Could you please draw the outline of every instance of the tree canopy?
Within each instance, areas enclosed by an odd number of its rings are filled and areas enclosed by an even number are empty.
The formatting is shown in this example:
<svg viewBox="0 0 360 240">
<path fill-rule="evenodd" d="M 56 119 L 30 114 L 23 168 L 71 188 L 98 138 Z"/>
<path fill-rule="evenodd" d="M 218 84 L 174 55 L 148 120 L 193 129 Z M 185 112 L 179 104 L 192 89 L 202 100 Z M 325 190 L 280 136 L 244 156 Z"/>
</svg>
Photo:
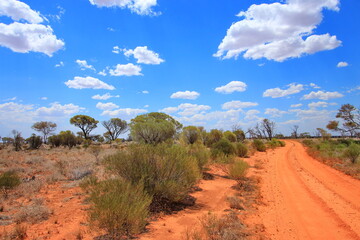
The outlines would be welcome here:
<svg viewBox="0 0 360 240">
<path fill-rule="evenodd" d="M 90 139 L 90 132 L 97 127 L 97 123 L 100 122 L 91 117 L 86 115 L 76 115 L 70 119 L 70 123 L 80 128 L 83 134 L 85 139 Z"/>
<path fill-rule="evenodd" d="M 32 125 L 32 129 L 34 129 L 34 130 L 42 133 L 43 135 L 43 142 L 46 143 L 47 141 L 47 139 L 50 133 L 54 132 L 56 130 L 57 124 L 49 121 L 40 121 L 42 122 L 37 122 Z"/>
</svg>

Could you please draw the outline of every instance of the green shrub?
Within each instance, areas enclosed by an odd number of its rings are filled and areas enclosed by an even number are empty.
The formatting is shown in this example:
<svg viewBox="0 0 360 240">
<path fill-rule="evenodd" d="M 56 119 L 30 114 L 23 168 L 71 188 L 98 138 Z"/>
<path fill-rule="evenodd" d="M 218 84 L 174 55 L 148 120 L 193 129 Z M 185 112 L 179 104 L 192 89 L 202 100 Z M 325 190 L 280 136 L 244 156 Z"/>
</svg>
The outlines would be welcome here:
<svg viewBox="0 0 360 240">
<path fill-rule="evenodd" d="M 142 184 L 133 185 L 129 182 L 113 179 L 111 180 L 104 181 L 95 185 L 91 192 L 90 199 L 93 204 L 93 206 L 90 212 L 90 220 L 101 228 L 106 230 L 114 239 L 120 239 L 120 237 L 125 235 L 128 236 L 139 233 L 144 229 L 149 212 L 149 206 L 152 199 L 148 194 L 144 192 L 144 188 Z"/>
<path fill-rule="evenodd" d="M 200 173 L 197 161 L 191 156 L 189 156 L 187 149 L 178 145 L 174 145 L 160 144 L 156 145 L 140 144 L 132 144 L 125 150 L 120 150 L 117 154 L 107 157 L 104 161 L 108 168 L 117 174 L 122 178 L 127 180 L 133 184 L 143 181 L 144 188 L 147 193 L 157 199 L 167 199 L 170 201 L 180 201 L 188 194 L 191 188 L 200 177 Z"/>
<path fill-rule="evenodd" d="M 306 139 L 302 141 L 303 144 L 309 147 L 313 146 L 315 143 L 313 140 L 309 139 Z"/>
<path fill-rule="evenodd" d="M 197 163 L 200 170 L 203 170 L 204 166 L 208 163 L 210 157 L 210 153 L 209 151 L 204 145 L 200 144 L 194 144 L 188 146 L 188 151 L 190 155 L 191 156 L 198 161 L 197 162 Z"/>
<path fill-rule="evenodd" d="M 236 150 L 234 146 L 228 139 L 224 138 L 222 138 L 212 146 L 213 151 L 214 150 L 217 150 L 225 154 L 226 155 L 232 155 L 236 153 Z"/>
<path fill-rule="evenodd" d="M 237 141 L 237 137 L 236 136 L 233 132 L 229 131 L 225 131 L 227 132 L 224 132 L 223 136 L 231 142 L 235 142 Z"/>
<path fill-rule="evenodd" d="M 265 152 L 266 151 L 266 147 L 263 141 L 259 140 L 260 139 L 256 139 L 253 141 L 253 145 L 256 150 L 261 152 Z"/>
<path fill-rule="evenodd" d="M 242 143 L 238 142 L 240 143 L 237 143 L 235 144 L 236 152 L 239 157 L 246 157 L 248 152 L 248 149 L 246 145 Z"/>
<path fill-rule="evenodd" d="M 20 179 L 17 174 L 13 171 L 7 171 L 0 175 L 0 189 L 2 189 L 6 190 L 11 189 L 17 186 L 21 183 Z"/>
<path fill-rule="evenodd" d="M 249 167 L 248 163 L 242 160 L 240 160 L 236 161 L 231 165 L 229 167 L 229 176 L 233 179 L 238 180 L 244 177 L 245 177 L 246 174 Z"/>
<path fill-rule="evenodd" d="M 355 163 L 357 159 L 360 155 L 360 145 L 353 143 L 344 151 L 344 157 L 345 157 L 351 160 L 352 163 Z"/>
<path fill-rule="evenodd" d="M 201 133 L 199 128 L 195 126 L 188 126 L 183 128 L 183 133 L 182 131 L 181 136 L 183 140 L 186 144 L 193 144 L 200 140 L 201 138 Z"/>
<path fill-rule="evenodd" d="M 285 142 L 283 141 L 281 141 L 277 139 L 273 138 L 273 139 L 267 142 L 268 146 L 273 149 L 279 147 L 283 147 L 285 146 Z"/>
<path fill-rule="evenodd" d="M 43 142 L 42 143 L 42 138 L 39 136 L 34 135 L 36 134 L 32 134 L 32 136 L 27 139 L 26 140 L 26 141 L 29 145 L 29 149 L 39 149 Z"/>
<path fill-rule="evenodd" d="M 53 147 L 57 147 L 61 146 L 61 137 L 58 135 L 53 135 L 49 137 L 48 138 L 48 143 Z"/>
<path fill-rule="evenodd" d="M 221 140 L 223 136 L 223 135 L 222 131 L 216 129 L 212 129 L 209 133 L 206 134 L 205 141 L 205 145 L 209 147 L 210 147 L 214 144 Z"/>
</svg>

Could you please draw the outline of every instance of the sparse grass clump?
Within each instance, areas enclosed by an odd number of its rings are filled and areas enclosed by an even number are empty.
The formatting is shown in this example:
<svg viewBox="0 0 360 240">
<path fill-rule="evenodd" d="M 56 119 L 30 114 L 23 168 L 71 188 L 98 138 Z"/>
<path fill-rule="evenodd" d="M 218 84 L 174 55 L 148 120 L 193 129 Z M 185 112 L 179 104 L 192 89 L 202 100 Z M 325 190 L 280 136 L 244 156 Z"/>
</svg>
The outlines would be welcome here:
<svg viewBox="0 0 360 240">
<path fill-rule="evenodd" d="M 344 151 L 344 157 L 349 159 L 352 163 L 355 163 L 358 158 L 360 155 L 360 145 L 353 143 L 351 143 L 348 148 Z"/>
<path fill-rule="evenodd" d="M 271 148 L 273 149 L 279 147 L 283 147 L 285 146 L 285 142 L 274 138 L 273 139 L 267 142 L 267 145 Z"/>
<path fill-rule="evenodd" d="M 233 163 L 233 164 L 229 166 L 229 174 L 230 178 L 237 180 L 239 180 L 243 178 L 246 174 L 249 167 L 248 163 L 242 160 L 238 160 Z"/>
<path fill-rule="evenodd" d="M 47 220 L 52 213 L 47 207 L 43 205 L 43 203 L 41 199 L 35 199 L 33 204 L 26 206 L 22 207 L 15 217 L 17 223 L 20 223 L 25 222 L 33 224 L 38 223 L 42 221 Z"/>
<path fill-rule="evenodd" d="M 254 139 L 253 141 L 253 145 L 256 150 L 260 152 L 264 152 L 266 151 L 266 147 L 263 141 L 258 139 Z"/>
<path fill-rule="evenodd" d="M 197 162 L 199 169 L 202 171 L 204 167 L 208 162 L 210 157 L 210 152 L 204 145 L 200 144 L 192 144 L 192 145 L 187 146 L 189 155 L 193 157 Z"/>
<path fill-rule="evenodd" d="M 238 143 L 235 144 L 236 152 L 239 157 L 246 157 L 248 152 L 248 150 L 247 146 L 243 143 L 238 142 Z"/>
<path fill-rule="evenodd" d="M 7 171 L 0 175 L 0 190 L 6 191 L 10 189 L 14 188 L 19 185 L 20 185 L 21 181 L 18 175 L 13 171 Z"/>
</svg>

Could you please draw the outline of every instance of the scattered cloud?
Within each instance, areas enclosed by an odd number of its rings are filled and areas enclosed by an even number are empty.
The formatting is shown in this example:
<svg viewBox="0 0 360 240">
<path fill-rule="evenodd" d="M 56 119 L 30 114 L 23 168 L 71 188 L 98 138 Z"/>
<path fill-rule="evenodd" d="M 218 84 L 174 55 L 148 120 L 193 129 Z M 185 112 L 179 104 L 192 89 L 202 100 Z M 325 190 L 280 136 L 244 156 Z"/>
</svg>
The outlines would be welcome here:
<svg viewBox="0 0 360 240">
<path fill-rule="evenodd" d="M 274 118 L 277 117 L 279 117 L 283 116 L 283 115 L 288 113 L 287 111 L 283 111 L 276 108 L 266 108 L 265 113 L 267 115 L 269 115 Z"/>
<path fill-rule="evenodd" d="M 110 27 L 108 27 L 107 30 L 113 32 L 117 31 L 113 28 L 111 27 Z"/>
<path fill-rule="evenodd" d="M 258 106 L 258 103 L 254 102 L 250 102 L 234 101 L 229 101 L 231 102 L 227 102 L 222 105 L 222 109 L 228 110 L 229 109 L 239 109 L 251 107 Z"/>
<path fill-rule="evenodd" d="M 338 68 L 347 67 L 349 64 L 346 62 L 339 62 L 337 65 Z"/>
<path fill-rule="evenodd" d="M 260 111 L 253 109 L 254 110 L 250 110 L 245 113 L 245 119 L 248 120 L 258 120 L 261 118 L 256 115 L 260 114 Z"/>
<path fill-rule="evenodd" d="M 97 95 L 92 96 L 92 99 L 99 100 L 107 100 L 111 98 L 118 98 L 121 96 L 117 95 L 114 96 L 109 93 L 105 93 L 107 94 L 101 95 L 97 94 Z"/>
<path fill-rule="evenodd" d="M 355 87 L 347 91 L 349 93 L 356 91 L 359 91 L 360 90 L 360 86 L 356 86 L 358 87 Z"/>
<path fill-rule="evenodd" d="M 106 70 L 103 70 L 97 73 L 102 76 L 107 76 Z"/>
<path fill-rule="evenodd" d="M 304 86 L 302 84 L 298 84 L 292 83 L 286 86 L 288 86 L 288 89 L 281 90 L 283 89 L 277 88 L 268 89 L 263 93 L 263 97 L 279 98 L 298 93 L 304 90 Z"/>
<path fill-rule="evenodd" d="M 57 67 L 63 67 L 64 66 L 64 62 L 62 61 L 59 62 L 59 63 L 54 66 Z"/>
<path fill-rule="evenodd" d="M 124 49 L 124 55 L 128 57 L 133 56 L 136 60 L 137 58 L 137 63 L 148 64 L 156 65 L 160 64 L 165 61 L 159 57 L 159 54 L 154 52 L 155 51 L 148 50 L 148 47 L 146 46 L 139 46 L 132 50 L 130 50 Z M 120 50 L 119 47 L 115 46 L 113 50 L 113 53 L 115 50 L 115 53 L 119 53 Z"/>
<path fill-rule="evenodd" d="M 340 93 L 335 91 L 336 92 L 330 92 L 318 91 L 316 92 L 312 91 L 311 93 L 307 94 L 302 97 L 303 100 L 316 99 L 327 100 L 336 98 L 340 98 L 344 96 L 344 95 Z"/>
<path fill-rule="evenodd" d="M 18 98 L 16 97 L 11 97 L 13 98 L 8 98 L 2 101 L 14 101 Z"/>
<path fill-rule="evenodd" d="M 246 83 L 239 81 L 232 81 L 227 84 L 223 86 L 215 88 L 215 91 L 221 93 L 228 94 L 232 93 L 236 91 L 237 92 L 241 92 L 245 91 L 247 87 Z"/>
<path fill-rule="evenodd" d="M 48 98 L 46 97 L 42 97 L 39 99 L 44 100 L 48 100 Z"/>
<path fill-rule="evenodd" d="M 294 108 L 295 108 L 303 106 L 304 105 L 300 103 L 298 104 L 294 104 L 289 107 Z"/>
<path fill-rule="evenodd" d="M 114 46 L 112 52 L 116 54 L 121 54 L 119 53 L 123 50 L 118 47 L 120 46 Z"/>
<path fill-rule="evenodd" d="M 173 93 L 170 97 L 170 98 L 175 99 L 184 99 L 193 100 L 197 99 L 200 95 L 201 94 L 195 91 L 179 91 L 175 93 Z"/>
<path fill-rule="evenodd" d="M 96 70 L 93 66 L 88 64 L 86 60 L 76 60 L 75 62 L 78 64 L 82 71 L 83 70 L 90 69 L 94 71 L 96 71 Z"/>
<path fill-rule="evenodd" d="M 101 110 L 112 110 L 118 108 L 119 108 L 119 106 L 111 102 L 105 103 L 99 102 L 96 104 L 96 108 L 100 109 Z"/>
<path fill-rule="evenodd" d="M 317 85 L 313 83 L 310 83 L 310 87 L 314 88 L 315 89 L 319 89 L 322 88 Z"/>
<path fill-rule="evenodd" d="M 142 76 L 141 70 L 142 70 L 140 66 L 132 64 L 133 63 L 130 63 L 126 64 L 117 64 L 116 68 L 114 69 L 110 69 L 109 73 L 110 73 L 111 76 Z"/>
<path fill-rule="evenodd" d="M 77 105 L 70 103 L 72 104 L 67 104 L 61 105 L 60 103 L 56 102 L 50 104 L 50 107 L 41 107 L 37 109 L 36 108 L 35 114 L 40 117 L 63 117 L 72 115 L 77 113 L 85 109 Z"/>
<path fill-rule="evenodd" d="M 318 102 L 313 102 L 308 104 L 308 107 L 311 108 L 315 108 L 322 107 L 324 108 L 329 106 L 331 105 L 333 106 L 338 104 L 336 103 L 331 103 L 320 101 Z"/>
<path fill-rule="evenodd" d="M 103 111 L 102 116 L 116 117 L 120 117 L 122 119 L 130 119 L 140 114 L 143 114 L 148 112 L 148 110 L 144 109 L 125 108 L 121 108 L 123 109 L 109 110 L 107 110 Z"/>
<path fill-rule="evenodd" d="M 72 80 L 68 80 L 68 81 L 64 83 L 70 88 L 79 89 L 84 89 L 88 88 L 95 89 L 101 89 L 114 90 L 115 88 L 114 86 L 106 84 L 106 83 L 96 78 L 90 77 L 76 77 Z"/>
<path fill-rule="evenodd" d="M 158 111 L 164 112 L 168 114 L 171 114 L 177 112 L 178 115 L 184 116 L 188 116 L 200 113 L 203 113 L 211 109 L 211 107 L 207 105 L 202 105 L 186 103 L 182 103 L 184 104 L 181 104 L 177 107 L 168 107 Z"/>
<path fill-rule="evenodd" d="M 277 2 L 269 4 L 254 4 L 249 7 L 247 11 L 240 12 L 237 16 L 243 19 L 231 25 L 221 43 L 218 47 L 218 51 L 214 56 L 224 59 L 235 58 L 242 54 L 244 58 L 251 59 L 258 59 L 263 58 L 280 62 L 292 58 L 300 57 L 306 54 L 313 54 L 320 51 L 331 50 L 340 46 L 341 42 L 336 37 L 329 34 L 317 35 L 313 34 L 318 25 L 322 22 L 323 17 L 322 12 L 325 9 L 338 11 L 339 0 L 323 0 L 319 1 L 307 0 L 302 1 L 296 0 L 287 0 L 285 4 Z"/>
<path fill-rule="evenodd" d="M 0 1 L 0 15 L 6 16 L 11 18 L 12 20 L 17 21 L 24 20 L 30 23 L 32 23 L 37 24 L 43 22 L 43 18 L 41 17 L 39 12 L 32 10 L 29 5 L 20 1 L 16 0 L 8 0 L 4 1 Z"/>
<path fill-rule="evenodd" d="M 149 105 L 145 105 L 144 108 L 149 108 L 150 106 Z"/>
<path fill-rule="evenodd" d="M 149 94 L 149 91 L 145 90 L 143 90 L 142 93 L 145 94 Z"/>
<path fill-rule="evenodd" d="M 99 7 L 118 7 L 123 9 L 126 8 L 130 9 L 132 13 L 133 12 L 140 15 L 146 15 L 155 16 L 160 14 L 161 13 L 154 12 L 153 9 L 157 4 L 157 0 L 89 0 L 92 5 L 95 5 Z"/>
</svg>

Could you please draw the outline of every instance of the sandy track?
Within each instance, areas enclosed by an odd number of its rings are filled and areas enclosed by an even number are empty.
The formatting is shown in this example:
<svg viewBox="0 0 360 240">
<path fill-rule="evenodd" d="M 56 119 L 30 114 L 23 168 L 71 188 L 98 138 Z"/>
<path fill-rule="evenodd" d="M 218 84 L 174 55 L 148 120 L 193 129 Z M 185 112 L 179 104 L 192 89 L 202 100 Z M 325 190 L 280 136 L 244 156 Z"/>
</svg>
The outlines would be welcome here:
<svg viewBox="0 0 360 240">
<path fill-rule="evenodd" d="M 286 141 L 286 147 L 267 152 L 268 153 L 259 156 L 264 162 L 264 170 L 262 174 L 261 194 L 266 205 L 259 207 L 258 219 L 265 227 L 267 235 L 272 239 L 360 239 L 360 181 L 352 178 L 319 162 L 308 155 L 303 147 L 299 142 L 293 141 Z"/>
</svg>

